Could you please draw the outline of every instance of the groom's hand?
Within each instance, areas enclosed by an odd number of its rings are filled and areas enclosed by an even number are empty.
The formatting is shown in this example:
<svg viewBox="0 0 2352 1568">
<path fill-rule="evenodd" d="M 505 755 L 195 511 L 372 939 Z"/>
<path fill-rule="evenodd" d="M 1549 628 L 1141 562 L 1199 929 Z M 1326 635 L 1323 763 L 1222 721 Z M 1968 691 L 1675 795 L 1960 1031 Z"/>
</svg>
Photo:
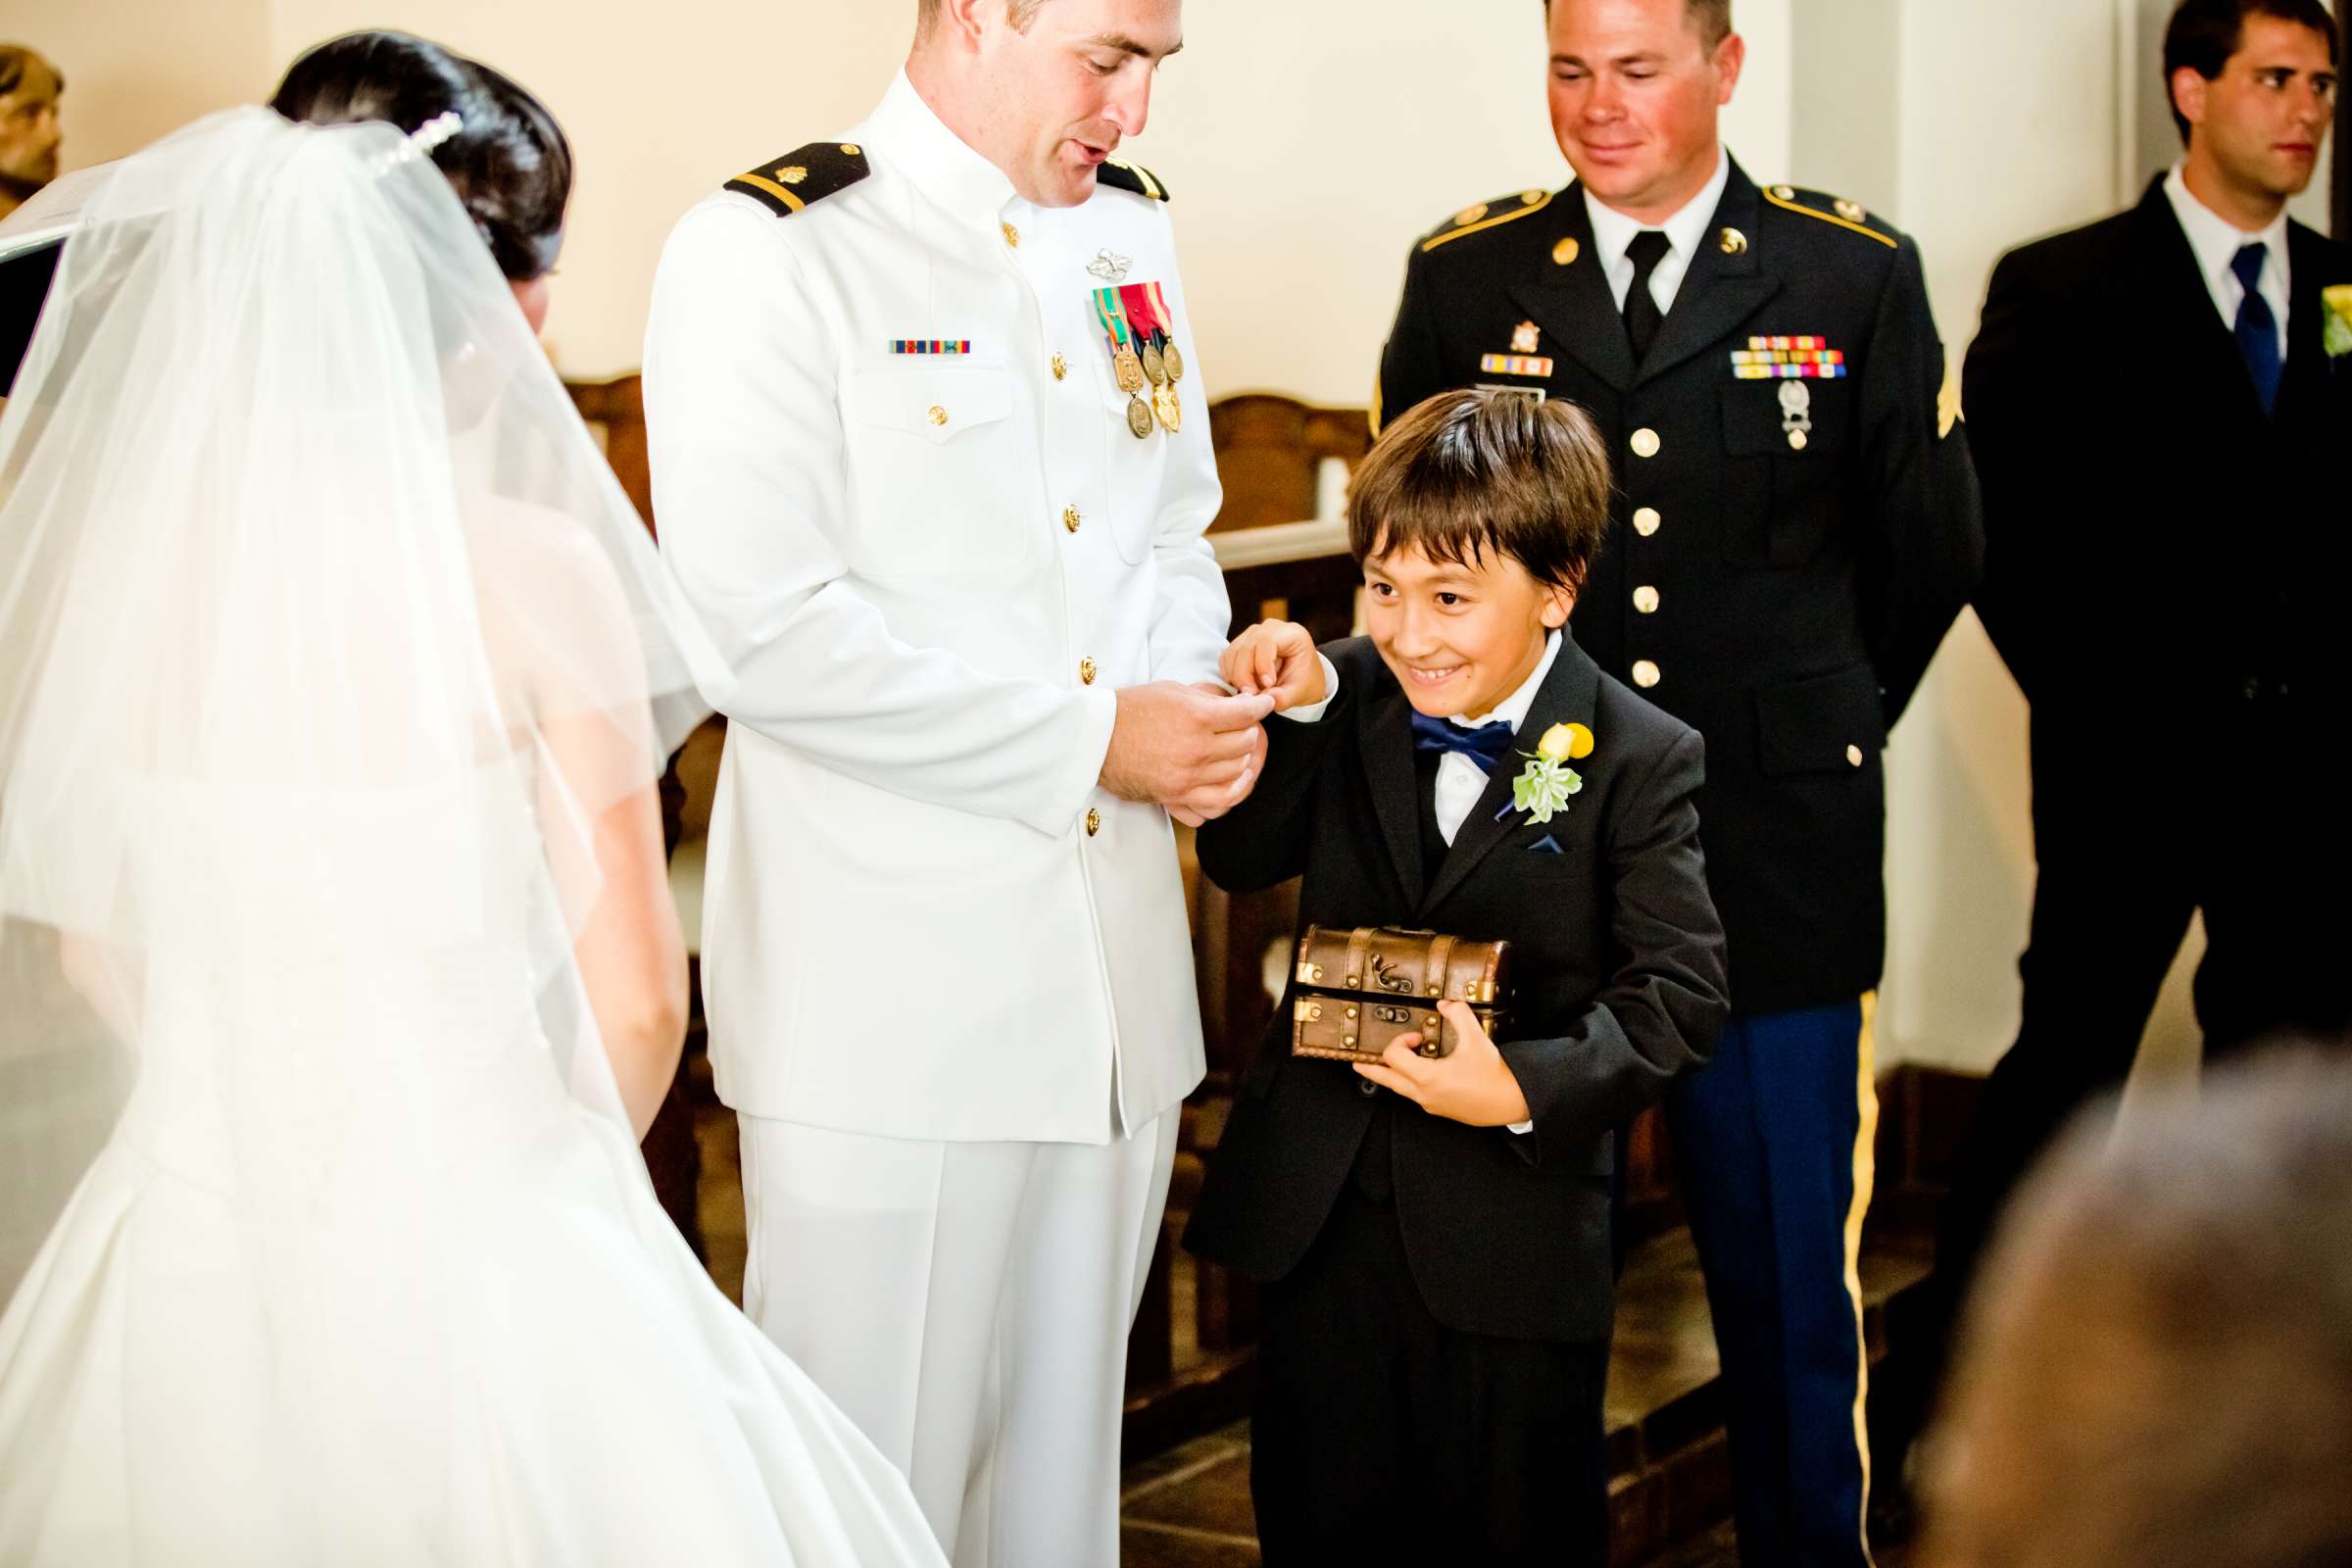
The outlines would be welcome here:
<svg viewBox="0 0 2352 1568">
<path fill-rule="evenodd" d="M 1221 814 L 1247 795 L 1264 745 L 1259 723 L 1273 708 L 1270 695 L 1222 696 L 1171 681 L 1119 689 L 1113 732 L 1101 773 L 1102 787 L 1124 799 L 1164 805 L 1181 819 L 1195 823 Z"/>
</svg>

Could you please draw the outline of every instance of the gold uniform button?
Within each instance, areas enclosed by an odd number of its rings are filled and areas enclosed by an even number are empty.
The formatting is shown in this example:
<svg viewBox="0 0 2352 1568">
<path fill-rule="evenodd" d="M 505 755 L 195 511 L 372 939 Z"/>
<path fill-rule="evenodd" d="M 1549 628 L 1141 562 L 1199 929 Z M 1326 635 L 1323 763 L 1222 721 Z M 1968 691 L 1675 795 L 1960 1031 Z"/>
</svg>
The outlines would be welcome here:
<svg viewBox="0 0 2352 1568">
<path fill-rule="evenodd" d="M 1660 598 L 1658 591 L 1654 586 L 1644 585 L 1637 588 L 1633 595 L 1633 603 L 1638 612 L 1643 614 L 1655 613 L 1659 608 Z"/>
<path fill-rule="evenodd" d="M 1079 675 L 1082 683 L 1091 686 L 1095 681 L 1099 672 L 1097 663 L 1090 656 L 1081 660 L 1079 665 Z"/>
<path fill-rule="evenodd" d="M 846 156 L 857 157 L 861 155 L 861 148 L 856 143 L 845 143 L 840 146 L 842 151 Z"/>
<path fill-rule="evenodd" d="M 1102 819 L 1099 809 L 1090 808 L 1086 815 L 1085 824 L 1087 834 L 1090 838 L 1099 834 L 1102 823 Z"/>
<path fill-rule="evenodd" d="M 943 426 L 948 423 L 949 416 L 943 406 L 932 406 L 928 412 L 929 421 L 936 426 Z"/>
<path fill-rule="evenodd" d="M 1631 670 L 1633 681 L 1639 688 L 1647 689 L 1656 687 L 1662 679 L 1662 673 L 1658 665 L 1651 661 L 1644 660 L 1636 662 Z"/>
<path fill-rule="evenodd" d="M 1006 221 L 1002 224 L 1002 231 L 1005 242 L 1009 247 L 1017 249 L 1021 242 L 1021 236 L 1019 231 L 1010 221 Z"/>
<path fill-rule="evenodd" d="M 1632 516 L 1632 523 L 1637 532 L 1643 537 L 1653 536 L 1659 529 L 1662 522 L 1661 514 L 1655 508 L 1643 507 L 1635 511 Z"/>
<path fill-rule="evenodd" d="M 1661 448 L 1661 441 L 1656 431 L 1648 427 L 1643 427 L 1634 431 L 1629 441 L 1632 451 L 1639 457 L 1646 459 L 1655 457 Z"/>
<path fill-rule="evenodd" d="M 1068 367 L 1065 359 L 1060 353 L 1055 353 L 1051 357 L 1050 366 L 1054 378 L 1057 381 L 1067 378 Z"/>
<path fill-rule="evenodd" d="M 1845 757 L 1850 766 L 1857 767 L 1862 766 L 1865 760 L 1865 755 L 1862 749 L 1857 745 L 1850 745 L 1846 748 Z"/>
<path fill-rule="evenodd" d="M 1066 530 L 1073 534 L 1080 530 L 1082 523 L 1082 514 L 1074 505 L 1065 507 L 1061 519 Z"/>
<path fill-rule="evenodd" d="M 1576 261 L 1581 253 L 1580 242 L 1571 236 L 1558 241 L 1553 248 L 1552 257 L 1554 264 L 1563 267 L 1570 266 Z"/>
</svg>

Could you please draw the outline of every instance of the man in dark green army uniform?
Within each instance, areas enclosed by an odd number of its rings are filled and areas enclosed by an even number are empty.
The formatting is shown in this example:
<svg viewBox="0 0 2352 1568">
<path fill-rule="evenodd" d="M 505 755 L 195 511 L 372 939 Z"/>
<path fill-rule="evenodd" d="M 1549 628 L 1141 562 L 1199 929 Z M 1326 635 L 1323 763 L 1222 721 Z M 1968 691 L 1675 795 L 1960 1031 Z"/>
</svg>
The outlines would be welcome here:
<svg viewBox="0 0 2352 1568">
<path fill-rule="evenodd" d="M 1717 121 L 1744 60 L 1727 0 L 1547 0 L 1551 120 L 1578 180 L 1561 192 L 1519 191 L 1466 208 L 1417 244 L 1380 372 L 1374 423 L 1446 388 L 1494 384 L 1577 401 L 1609 437 L 1619 484 L 1610 538 L 1576 603 L 1571 630 L 1588 655 L 1705 736 L 1708 781 L 1698 800 L 1710 885 L 1727 932 L 1734 1016 L 1714 1061 L 1674 1090 L 1668 1115 L 1726 1370 L 1740 1553 L 1745 1565 L 1865 1565 L 1869 1471 L 1856 1248 L 1871 1189 L 1876 1107 L 1868 1017 L 1885 952 L 1883 744 L 1978 577 L 1983 546 L 1977 488 L 1914 243 L 1853 202 L 1780 184 L 1758 188 L 1722 149 Z"/>
</svg>

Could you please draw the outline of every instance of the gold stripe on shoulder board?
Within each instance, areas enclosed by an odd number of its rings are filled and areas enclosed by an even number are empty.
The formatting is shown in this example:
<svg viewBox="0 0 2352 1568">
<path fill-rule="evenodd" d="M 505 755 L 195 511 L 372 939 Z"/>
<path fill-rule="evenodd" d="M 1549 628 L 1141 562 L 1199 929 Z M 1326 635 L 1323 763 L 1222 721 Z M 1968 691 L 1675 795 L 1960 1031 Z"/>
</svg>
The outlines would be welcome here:
<svg viewBox="0 0 2352 1568">
<path fill-rule="evenodd" d="M 1481 220 L 1465 224 L 1430 238 L 1419 246 L 1420 251 L 1426 253 L 1455 239 L 1528 217 L 1543 210 L 1549 204 L 1555 193 L 1544 192 L 1540 199 L 1507 212 L 1488 217 Z"/>
<path fill-rule="evenodd" d="M 748 172 L 734 176 L 737 182 L 756 186 L 783 201 L 796 213 L 804 211 L 807 205 L 806 200 L 779 183 L 756 172 Z"/>
<path fill-rule="evenodd" d="M 1896 240 L 1861 223 L 1800 204 L 1794 200 L 1792 191 L 1787 186 L 1775 186 L 1762 189 L 1761 193 L 1767 202 L 1784 210 L 1799 214 L 1870 238 L 1890 248 L 1899 248 Z"/>
</svg>

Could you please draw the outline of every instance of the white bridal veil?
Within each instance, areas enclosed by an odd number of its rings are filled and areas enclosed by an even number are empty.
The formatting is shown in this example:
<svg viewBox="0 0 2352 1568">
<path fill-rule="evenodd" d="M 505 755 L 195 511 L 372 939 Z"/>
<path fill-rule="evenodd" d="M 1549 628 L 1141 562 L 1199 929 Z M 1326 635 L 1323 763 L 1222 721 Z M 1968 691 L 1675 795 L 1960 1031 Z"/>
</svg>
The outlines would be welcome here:
<svg viewBox="0 0 2352 1568">
<path fill-rule="evenodd" d="M 619 1115 L 570 950 L 598 888 L 592 832 L 601 812 L 651 785 L 694 717 L 690 617 L 673 613 L 652 548 L 453 192 L 416 144 L 387 125 L 306 127 L 253 108 L 213 117 L 122 162 L 60 182 L 0 229 L 67 226 L 63 261 L 0 425 L 0 1299 L 10 1293 L 109 1134 L 242 1214 L 256 1271 L 286 1265 L 306 1225 L 373 1222 L 373 1200 L 447 1163 L 447 1140 L 502 1136 L 464 1117 L 469 1074 L 525 1043 L 583 1100 Z"/>
</svg>

